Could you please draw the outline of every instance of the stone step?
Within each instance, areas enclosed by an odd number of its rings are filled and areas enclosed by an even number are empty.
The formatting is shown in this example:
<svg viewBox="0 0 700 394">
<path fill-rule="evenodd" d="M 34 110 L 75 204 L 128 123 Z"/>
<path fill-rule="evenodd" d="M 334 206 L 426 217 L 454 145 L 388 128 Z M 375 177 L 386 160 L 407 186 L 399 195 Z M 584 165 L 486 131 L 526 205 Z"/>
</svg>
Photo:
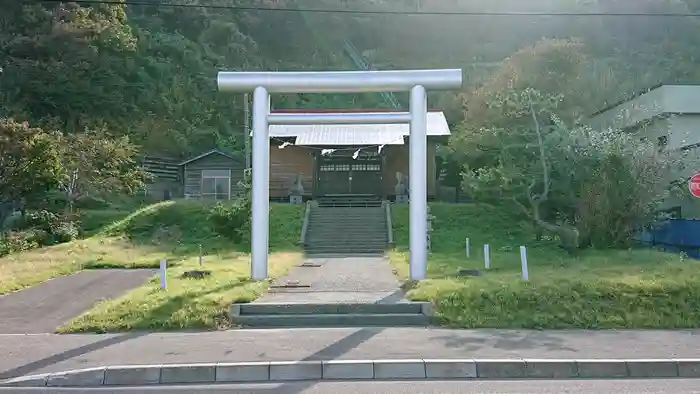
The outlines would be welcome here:
<svg viewBox="0 0 700 394">
<path fill-rule="evenodd" d="M 355 208 L 359 209 L 366 208 L 381 208 L 382 206 L 381 202 L 375 201 L 370 202 L 368 201 L 364 202 L 360 201 L 325 201 L 323 202 L 319 201 L 317 207 L 320 208 Z"/>
<path fill-rule="evenodd" d="M 305 240 L 308 246 L 329 247 L 353 247 L 384 248 L 386 244 L 386 240 L 360 239 L 346 239 L 336 238 L 338 239 L 331 238 L 327 239 L 319 238 L 313 238 Z"/>
<path fill-rule="evenodd" d="M 361 235 L 370 233 L 374 235 L 380 235 L 387 236 L 386 232 L 375 229 L 346 228 L 332 227 L 325 227 L 315 228 L 307 233 L 309 235 L 315 234 L 324 235 L 328 234 L 331 235 L 336 235 L 340 237 L 347 234 L 350 235 Z"/>
<path fill-rule="evenodd" d="M 336 209 L 330 209 L 326 211 L 321 211 L 314 209 L 312 209 L 311 215 L 314 216 L 320 215 L 325 216 L 346 216 L 350 217 L 351 216 L 364 217 L 372 215 L 376 215 L 384 213 L 383 209 L 368 211 L 364 210 L 360 211 L 339 211 Z"/>
<path fill-rule="evenodd" d="M 322 214 L 310 215 L 309 219 L 313 220 L 314 219 L 332 219 L 330 218 L 336 219 L 341 218 L 347 220 L 373 220 L 384 221 L 386 220 L 383 214 L 377 213 L 378 214 L 356 215 L 340 215 L 326 214 Z"/>
<path fill-rule="evenodd" d="M 386 242 L 376 242 L 370 243 L 369 241 L 365 242 L 357 241 L 359 242 L 337 242 L 333 240 L 310 240 L 306 242 L 306 249 L 352 249 L 385 250 L 386 248 Z"/>
<path fill-rule="evenodd" d="M 351 229 L 357 231 L 357 232 L 372 231 L 378 232 L 385 231 L 386 227 L 385 223 L 376 223 L 372 224 L 362 223 L 344 222 L 339 220 L 332 222 L 331 221 L 325 222 L 309 222 L 309 230 L 324 229 L 331 229 L 342 230 Z"/>
<path fill-rule="evenodd" d="M 315 252 L 306 252 L 307 256 L 315 258 L 338 258 L 359 257 L 363 258 L 370 257 L 384 257 L 384 251 L 378 252 L 352 252 L 340 253 L 332 252 L 325 251 Z"/>
<path fill-rule="evenodd" d="M 351 247 L 318 247 L 310 246 L 303 249 L 307 255 L 315 255 L 314 256 L 323 254 L 342 255 L 358 255 L 363 254 L 375 256 L 383 256 L 387 249 L 385 248 Z"/>
<path fill-rule="evenodd" d="M 324 214 L 325 213 L 348 214 L 356 214 L 363 215 L 361 214 L 371 213 L 384 212 L 384 209 L 380 207 L 362 208 L 358 208 L 336 207 L 332 208 L 326 207 L 312 207 L 312 213 Z"/>
<path fill-rule="evenodd" d="M 378 237 L 386 239 L 387 235 L 384 231 L 364 230 L 364 231 L 349 229 L 345 229 L 341 230 L 336 228 L 332 229 L 328 228 L 326 229 L 317 229 L 307 235 L 307 239 L 319 238 L 328 238 L 337 239 L 352 238 L 373 239 Z"/>
<path fill-rule="evenodd" d="M 310 245 L 310 246 L 305 247 L 306 254 L 341 254 L 345 253 L 350 254 L 372 254 L 377 256 L 382 255 L 386 252 L 387 248 L 383 247 L 374 246 L 370 247 L 362 246 L 363 247 L 357 246 L 354 247 L 350 246 L 335 246 L 331 247 Z"/>
<path fill-rule="evenodd" d="M 343 233 L 341 234 L 316 234 L 306 237 L 306 242 L 311 242 L 315 241 L 322 242 L 334 242 L 340 244 L 350 243 L 351 244 L 355 244 L 363 242 L 367 242 L 375 244 L 382 244 L 387 242 L 386 235 L 385 233 L 377 234 L 353 234 Z"/>
<path fill-rule="evenodd" d="M 370 212 L 374 213 L 379 212 L 384 212 L 384 208 L 379 207 L 359 208 L 355 207 L 312 207 L 312 213 L 325 213 L 348 214 L 365 214 Z"/>
<path fill-rule="evenodd" d="M 386 231 L 383 224 L 381 225 L 373 225 L 369 226 L 365 225 L 356 225 L 344 223 L 309 223 L 309 225 L 314 227 L 308 229 L 312 231 L 325 230 L 333 230 L 352 231 L 360 233 L 367 231 L 372 231 L 377 233 Z"/>
<path fill-rule="evenodd" d="M 307 234 L 316 233 L 348 233 L 361 234 L 365 233 L 370 232 L 374 234 L 386 234 L 386 230 L 379 226 L 362 227 L 356 226 L 346 226 L 342 224 L 330 225 L 332 224 L 325 224 L 323 225 L 317 225 L 309 229 Z"/>
<path fill-rule="evenodd" d="M 342 303 L 338 304 L 318 303 L 254 303 L 240 304 L 240 316 L 249 315 L 298 315 L 321 314 L 421 314 L 425 303 L 411 302 L 386 304 L 370 303 Z"/>
<path fill-rule="evenodd" d="M 307 327 L 387 327 L 412 326 L 427 327 L 430 323 L 430 318 L 422 314 L 331 314 L 309 315 L 249 315 L 237 316 L 233 318 L 233 323 L 248 327 L 272 328 Z"/>
<path fill-rule="evenodd" d="M 346 238 L 359 239 L 375 239 L 379 238 L 383 239 L 387 238 L 386 232 L 372 231 L 369 230 L 365 231 L 354 230 L 334 229 L 329 229 L 317 231 L 309 232 L 306 239 L 312 239 L 316 238 L 342 240 Z"/>
<path fill-rule="evenodd" d="M 350 221 L 380 221 L 382 222 L 386 220 L 383 214 L 358 215 L 357 216 L 339 215 L 324 214 L 322 215 L 312 215 L 308 218 L 311 220 L 319 220 L 340 219 Z"/>
<path fill-rule="evenodd" d="M 309 217 L 335 217 L 356 218 L 360 218 L 379 217 L 384 218 L 383 212 L 359 213 L 342 213 L 322 212 L 317 213 L 312 213 Z"/>
<path fill-rule="evenodd" d="M 310 245 L 313 244 L 333 244 L 333 246 L 341 246 L 356 245 L 360 246 L 364 245 L 369 246 L 384 246 L 386 243 L 386 239 L 366 238 L 340 238 L 342 237 L 334 238 L 313 237 L 311 238 L 307 238 L 306 242 Z"/>
<path fill-rule="evenodd" d="M 363 248 L 347 249 L 327 248 L 325 249 L 309 249 L 305 250 L 305 256 L 311 257 L 328 256 L 338 256 L 342 257 L 355 256 L 359 256 L 382 257 L 386 253 L 384 249 L 378 250 L 369 249 Z"/>
<path fill-rule="evenodd" d="M 380 228 L 384 226 L 384 220 L 381 221 L 373 219 L 369 221 L 365 220 L 344 220 L 341 218 L 337 218 L 333 219 L 329 218 L 322 220 L 317 220 L 311 219 L 309 222 L 310 225 L 329 225 L 342 226 L 365 227 Z"/>
</svg>

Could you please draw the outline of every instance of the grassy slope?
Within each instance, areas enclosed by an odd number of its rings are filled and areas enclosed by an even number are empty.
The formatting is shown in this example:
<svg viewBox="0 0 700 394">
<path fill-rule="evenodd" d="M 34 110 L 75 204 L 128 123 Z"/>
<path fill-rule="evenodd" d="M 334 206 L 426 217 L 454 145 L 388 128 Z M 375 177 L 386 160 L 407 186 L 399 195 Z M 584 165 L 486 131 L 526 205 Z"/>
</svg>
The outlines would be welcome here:
<svg viewBox="0 0 700 394">
<path fill-rule="evenodd" d="M 0 294 L 30 286 L 55 276 L 75 272 L 81 269 L 112 268 L 157 268 L 161 259 L 167 258 L 170 266 L 167 291 L 160 291 L 158 279 L 154 277 L 148 284 L 117 299 L 104 302 L 65 326 L 59 331 L 112 331 L 135 328 L 156 329 L 205 327 L 212 328 L 226 326 L 225 311 L 231 301 L 248 301 L 257 297 L 264 289 L 264 283 L 250 282 L 247 248 L 232 243 L 211 230 L 207 220 L 209 206 L 193 202 L 180 201 L 160 203 L 144 207 L 128 215 L 114 215 L 120 219 L 100 229 L 91 238 L 0 258 Z M 303 206 L 272 204 L 270 219 L 270 276 L 281 275 L 302 257 L 296 246 L 300 231 L 303 215 Z M 179 278 L 181 272 L 198 268 L 199 244 L 203 247 L 205 269 L 212 271 L 211 277 L 200 280 Z M 96 224 L 114 213 L 99 213 L 93 218 L 94 212 L 86 212 L 85 217 Z"/>
<path fill-rule="evenodd" d="M 678 255 L 643 249 L 633 250 L 586 251 L 576 258 L 571 258 L 549 241 L 535 242 L 528 229 L 511 220 L 508 215 L 486 205 L 460 205 L 431 203 L 431 213 L 436 216 L 433 226 L 433 250 L 429 258 L 429 279 L 413 285 L 408 297 L 417 300 L 431 300 L 436 304 L 438 316 L 447 326 L 468 327 L 540 328 L 674 328 L 700 327 L 700 262 L 683 259 Z M 397 248 L 392 254 L 392 260 L 400 276 L 407 277 L 408 206 L 392 206 L 393 222 Z M 483 268 L 483 243 L 491 244 L 491 269 L 480 277 L 457 278 L 454 273 L 463 268 Z M 519 245 L 527 245 L 530 282 L 521 280 Z M 468 236 L 471 240 L 472 258 L 467 260 L 465 254 L 465 240 Z"/>
</svg>

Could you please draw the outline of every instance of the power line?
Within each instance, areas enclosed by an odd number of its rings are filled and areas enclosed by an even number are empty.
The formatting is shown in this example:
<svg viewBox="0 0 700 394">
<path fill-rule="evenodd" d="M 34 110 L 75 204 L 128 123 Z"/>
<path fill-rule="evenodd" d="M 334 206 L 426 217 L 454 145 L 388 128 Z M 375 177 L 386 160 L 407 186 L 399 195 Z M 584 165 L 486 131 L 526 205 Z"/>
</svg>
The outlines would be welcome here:
<svg viewBox="0 0 700 394">
<path fill-rule="evenodd" d="M 147 6 L 174 8 L 192 8 L 221 9 L 235 11 L 258 11 L 281 12 L 298 12 L 340 14 L 373 15 L 389 15 L 444 16 L 499 16 L 562 17 L 682 17 L 700 17 L 700 13 L 644 13 L 622 12 L 615 13 L 593 12 L 521 12 L 457 11 L 411 11 L 343 9 L 287 8 L 240 6 L 193 4 L 184 4 L 142 1 L 130 1 L 84 0 L 72 0 L 73 3 L 89 5 L 95 4 L 112 5 Z M 67 0 L 40 0 L 45 3 L 63 3 Z"/>
</svg>

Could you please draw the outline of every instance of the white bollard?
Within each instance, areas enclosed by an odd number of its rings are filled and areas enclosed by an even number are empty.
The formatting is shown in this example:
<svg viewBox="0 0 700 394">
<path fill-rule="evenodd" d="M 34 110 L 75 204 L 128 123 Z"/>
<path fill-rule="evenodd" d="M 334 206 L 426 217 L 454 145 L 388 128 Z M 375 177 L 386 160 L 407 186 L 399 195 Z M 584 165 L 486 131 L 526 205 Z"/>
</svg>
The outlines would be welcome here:
<svg viewBox="0 0 700 394">
<path fill-rule="evenodd" d="M 490 267 L 490 255 L 489 246 L 490 245 L 486 244 L 484 246 L 484 265 L 485 269 L 489 269 Z"/>
<path fill-rule="evenodd" d="M 202 267 L 203 265 L 203 259 L 202 246 L 200 243 L 199 248 L 199 266 Z"/>
<path fill-rule="evenodd" d="M 466 252 L 466 257 L 469 258 L 470 258 L 470 239 L 468 238 L 467 237 L 465 242 Z"/>
<path fill-rule="evenodd" d="M 524 246 L 520 246 L 521 265 L 522 269 L 522 276 L 523 280 L 528 281 L 529 279 L 529 275 L 527 261 L 526 247 Z"/>
<path fill-rule="evenodd" d="M 159 269 L 160 277 L 160 285 L 161 289 L 166 289 L 167 285 L 167 281 L 166 277 L 167 271 L 167 261 L 168 260 L 164 259 L 160 261 L 160 271 Z"/>
</svg>

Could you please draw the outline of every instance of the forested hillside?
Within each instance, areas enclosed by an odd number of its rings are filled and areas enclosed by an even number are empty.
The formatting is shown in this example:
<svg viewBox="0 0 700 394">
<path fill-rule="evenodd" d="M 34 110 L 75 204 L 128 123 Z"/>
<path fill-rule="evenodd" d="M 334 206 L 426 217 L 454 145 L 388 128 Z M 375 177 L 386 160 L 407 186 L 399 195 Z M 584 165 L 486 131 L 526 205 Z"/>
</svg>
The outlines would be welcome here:
<svg viewBox="0 0 700 394">
<path fill-rule="evenodd" d="M 163 1 L 167 3 L 266 8 L 259 11 L 210 8 L 34 2 L 3 0 L 0 30 L 0 116 L 11 116 L 38 125 L 74 132 L 103 125 L 116 135 L 127 135 L 147 152 L 187 155 L 215 146 L 238 150 L 241 146 L 242 96 L 216 94 L 215 77 L 217 70 L 252 70 L 351 69 L 355 67 L 342 53 L 342 39 L 349 38 L 377 68 L 461 67 L 466 70 L 467 91 L 490 75 L 506 56 L 543 38 L 577 38 L 584 44 L 582 50 L 592 58 L 587 76 L 597 81 L 586 94 L 592 109 L 632 91 L 663 81 L 695 81 L 698 75 L 695 59 L 700 52 L 697 18 L 683 17 L 597 16 L 523 16 L 457 15 L 461 12 L 539 11 L 559 13 L 664 12 L 687 12 L 699 8 L 696 0 L 658 0 L 624 1 L 616 0 L 514 1 L 373 0 L 352 2 L 341 0 L 217 0 Z M 372 95 L 361 96 L 299 97 L 295 96 L 274 98 L 275 107 L 323 106 L 328 107 L 377 106 L 382 102 Z M 458 123 L 462 114 L 455 94 L 441 94 L 432 103 L 450 110 L 450 122 Z M 395 14 L 367 14 L 270 11 L 298 7 L 302 9 L 326 9 L 388 11 Z M 451 12 L 455 15 L 396 15 L 403 11 Z"/>
</svg>

